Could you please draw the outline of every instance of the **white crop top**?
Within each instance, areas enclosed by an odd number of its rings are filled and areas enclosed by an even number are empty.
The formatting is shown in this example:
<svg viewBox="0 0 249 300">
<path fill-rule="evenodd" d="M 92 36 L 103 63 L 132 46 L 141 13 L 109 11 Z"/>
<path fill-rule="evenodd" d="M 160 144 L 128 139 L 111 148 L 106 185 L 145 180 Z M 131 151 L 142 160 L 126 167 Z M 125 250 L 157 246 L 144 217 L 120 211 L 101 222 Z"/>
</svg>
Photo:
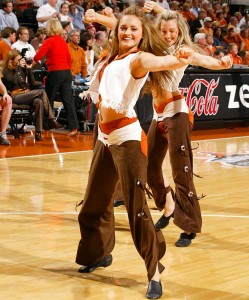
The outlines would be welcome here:
<svg viewBox="0 0 249 300">
<path fill-rule="evenodd" d="M 139 53 L 132 53 L 127 56 L 121 59 L 114 60 L 108 65 L 106 67 L 102 76 L 98 92 L 101 96 L 101 106 L 114 109 L 117 113 L 124 113 L 129 118 L 137 116 L 135 112 L 134 107 L 137 101 L 141 90 L 149 74 L 148 72 L 143 78 L 137 79 L 133 78 L 130 72 L 130 63 L 132 58 Z"/>
<path fill-rule="evenodd" d="M 187 65 L 183 67 L 173 70 L 172 71 L 174 79 L 173 81 L 169 82 L 167 82 L 163 88 L 170 92 L 175 92 L 179 90 L 179 85 L 183 77 L 185 69 L 187 68 Z M 168 48 L 168 52 L 173 55 L 174 55 L 176 50 L 173 44 L 172 46 Z"/>
</svg>

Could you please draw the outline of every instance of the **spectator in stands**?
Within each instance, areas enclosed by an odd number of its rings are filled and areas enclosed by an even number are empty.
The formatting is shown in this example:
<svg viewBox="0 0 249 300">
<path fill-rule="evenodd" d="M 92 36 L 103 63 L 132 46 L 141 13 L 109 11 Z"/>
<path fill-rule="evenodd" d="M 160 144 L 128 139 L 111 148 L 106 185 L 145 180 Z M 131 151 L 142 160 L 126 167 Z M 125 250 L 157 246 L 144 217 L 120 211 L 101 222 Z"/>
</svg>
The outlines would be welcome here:
<svg viewBox="0 0 249 300">
<path fill-rule="evenodd" d="M 2 81 L 0 77 L 0 92 L 2 95 L 0 98 L 0 104 L 1 116 L 0 135 L 0 144 L 3 145 L 10 145 L 10 141 L 8 139 L 6 132 L 9 122 L 11 116 L 12 108 L 12 100 L 10 96 L 8 95 L 7 90 Z"/>
<path fill-rule="evenodd" d="M 10 50 L 11 50 L 11 46 L 16 40 L 16 30 L 10 27 L 7 27 L 1 31 L 1 35 L 2 39 L 0 42 L 0 61 L 2 61 Z"/>
<path fill-rule="evenodd" d="M 183 6 L 182 11 L 179 11 L 179 13 L 181 13 L 184 18 L 189 24 L 195 20 L 196 18 L 195 16 L 190 10 L 191 7 L 190 6 L 188 3 L 185 3 Z"/>
<path fill-rule="evenodd" d="M 73 29 L 73 20 L 72 18 L 68 16 L 69 10 L 69 4 L 66 2 L 65 2 L 61 4 L 60 9 L 60 13 L 59 18 L 61 22 L 71 22 L 69 23 L 70 27 L 70 30 Z"/>
<path fill-rule="evenodd" d="M 210 51 L 207 49 L 207 45 L 206 34 L 204 33 L 198 33 L 196 34 L 195 34 L 194 38 L 194 42 L 197 47 L 199 53 L 205 55 L 210 55 Z"/>
<path fill-rule="evenodd" d="M 242 41 L 240 49 L 240 51 L 249 51 L 249 28 L 247 27 L 242 27 L 240 34 Z"/>
<path fill-rule="evenodd" d="M 157 0 L 154 2 L 156 2 L 162 7 L 165 9 L 170 9 L 169 4 L 167 0 Z"/>
<path fill-rule="evenodd" d="M 96 31 L 96 29 L 94 25 L 91 24 L 86 27 L 87 32 L 88 32 L 92 35 L 93 39 L 95 39 Z"/>
<path fill-rule="evenodd" d="M 220 59 L 226 55 L 226 54 L 225 50 L 221 49 L 216 49 L 215 53 L 214 51 L 214 56 L 213 57 L 220 60 Z"/>
<path fill-rule="evenodd" d="M 61 36 L 67 43 L 68 41 L 68 31 L 67 30 L 63 28 L 62 31 Z"/>
<path fill-rule="evenodd" d="M 240 49 L 241 43 L 242 43 L 242 39 L 239 34 L 237 34 L 235 33 L 235 29 L 232 27 L 230 27 L 227 32 L 227 35 L 224 36 L 224 41 L 225 41 L 227 45 L 231 43 L 235 43 L 236 44 L 238 49 Z"/>
<path fill-rule="evenodd" d="M 48 20 L 49 20 L 52 18 L 58 18 L 59 16 L 59 14 L 57 10 L 56 9 L 56 5 L 58 0 L 48 0 L 47 3 L 38 8 L 36 18 L 38 22 L 38 27 L 45 27 Z"/>
<path fill-rule="evenodd" d="M 68 15 L 72 20 L 73 26 L 75 29 L 84 30 L 85 30 L 84 19 L 84 9 L 80 6 L 73 3 L 69 5 L 69 11 Z"/>
<path fill-rule="evenodd" d="M 213 33 L 213 37 L 214 41 L 213 45 L 217 48 L 221 48 L 223 49 L 227 48 L 227 44 L 225 42 L 223 38 L 222 33 L 221 27 L 216 27 L 215 29 L 214 27 Z"/>
<path fill-rule="evenodd" d="M 239 23 L 236 17 L 231 17 L 230 22 L 227 27 L 227 30 L 231 28 L 232 27 L 234 28 L 234 32 L 237 34 L 241 33 L 240 32 L 240 28 L 238 24 L 239 24 Z"/>
<path fill-rule="evenodd" d="M 221 10 L 217 10 L 216 13 L 216 18 L 218 22 L 220 28 L 221 27 L 225 27 L 223 28 L 227 27 L 228 24 L 227 23 L 226 19 L 224 17 L 223 11 Z"/>
<path fill-rule="evenodd" d="M 28 43 L 29 39 L 29 32 L 28 28 L 24 27 L 20 27 L 17 31 L 17 38 L 18 40 L 10 47 L 13 49 L 18 49 L 21 53 L 23 49 L 26 49 L 26 57 L 33 58 L 36 53 L 36 52 L 32 45 Z"/>
<path fill-rule="evenodd" d="M 74 29 L 69 32 L 68 36 L 69 40 L 69 45 L 68 43 L 69 50 L 71 57 L 71 72 L 74 77 L 80 74 L 83 79 L 87 76 L 87 67 L 86 56 L 85 52 L 83 48 L 79 46 L 80 40 L 80 30 L 76 29 Z"/>
<path fill-rule="evenodd" d="M 89 32 L 85 31 L 86 32 L 81 32 L 80 39 L 80 44 L 79 44 L 84 50 L 86 54 L 86 59 L 87 65 L 88 75 L 91 75 L 93 70 L 94 62 L 94 51 L 92 50 L 93 42 L 94 38 L 92 36 Z"/>
<path fill-rule="evenodd" d="M 238 57 L 238 48 L 237 44 L 233 43 L 229 43 L 227 49 L 228 53 L 232 59 L 233 60 L 233 64 L 243 64 L 242 59 L 239 55 Z"/>
<path fill-rule="evenodd" d="M 53 102 L 56 98 L 56 95 L 59 90 L 60 96 L 66 112 L 69 127 L 70 131 L 69 136 L 76 136 L 78 131 L 79 126 L 75 106 L 72 100 L 72 96 L 71 87 L 72 83 L 71 66 L 71 57 L 69 51 L 68 46 L 61 36 L 63 29 L 58 19 L 51 18 L 46 25 L 46 29 L 48 37 L 44 42 L 34 57 L 34 61 L 37 62 L 43 57 L 46 56 L 46 64 L 48 69 L 48 73 L 45 86 L 47 94 L 53 108 Z"/>
<path fill-rule="evenodd" d="M 94 56 L 94 60 L 97 61 L 101 53 L 102 52 L 107 41 L 105 34 L 101 31 L 100 31 L 96 33 L 95 37 L 95 41 L 93 45 Z"/>
<path fill-rule="evenodd" d="M 204 25 L 204 19 L 206 16 L 206 12 L 203 10 L 201 10 L 197 18 L 198 19 L 195 19 L 192 23 L 190 27 L 191 29 L 191 33 L 192 37 L 197 33 L 199 33 L 199 29 L 203 27 Z"/>
<path fill-rule="evenodd" d="M 11 0 L 4 0 L 2 4 L 2 8 L 0 11 L 0 30 L 4 29 L 6 27 L 13 27 L 16 31 L 19 27 L 18 21 L 16 16 L 13 12 L 13 4 Z"/>
<path fill-rule="evenodd" d="M 199 0 L 193 0 L 192 4 L 192 8 L 190 10 L 195 16 L 197 19 L 201 10 L 200 6 L 199 5 Z"/>
<path fill-rule="evenodd" d="M 213 29 L 210 27 L 212 27 L 212 23 L 213 21 L 210 17 L 206 17 L 205 19 L 204 17 L 204 26 L 198 30 L 200 31 L 198 32 L 208 34 L 212 36 L 213 36 Z"/>
<path fill-rule="evenodd" d="M 245 27 L 243 26 L 249 27 L 249 14 L 246 14 L 241 20 L 239 23 L 240 28 Z"/>
<path fill-rule="evenodd" d="M 213 56 L 216 49 L 215 45 L 214 47 L 213 45 L 214 41 L 213 36 L 212 36 L 208 34 L 206 36 L 206 40 L 207 44 L 206 51 L 209 52 L 209 56 Z"/>
<path fill-rule="evenodd" d="M 41 46 L 46 38 L 47 37 L 46 30 L 45 28 L 41 27 L 37 30 L 36 36 L 33 40 L 32 38 L 31 44 L 36 52 L 37 51 L 38 51 Z"/>
<path fill-rule="evenodd" d="M 241 13 L 242 12 L 237 11 L 239 12 L 235 12 L 234 14 L 234 18 L 235 16 L 238 22 L 238 26 L 240 29 L 241 23 L 241 21 L 244 22 L 242 21 L 243 17 Z"/>
<path fill-rule="evenodd" d="M 32 63 L 30 64 L 23 58 L 18 50 L 12 49 L 5 58 L 2 65 L 3 69 L 2 74 L 3 75 L 2 79 L 12 98 L 14 104 L 18 104 L 29 105 L 33 106 L 34 111 L 35 115 L 35 127 L 36 131 L 35 136 L 35 140 L 40 141 L 42 140 L 41 132 L 43 129 L 43 115 L 45 111 L 51 123 L 52 127 L 57 128 L 57 124 L 54 119 L 54 114 L 45 91 L 46 90 L 41 89 L 37 89 L 31 90 L 29 89 L 35 86 L 35 81 L 34 76 L 31 69 Z"/>
<path fill-rule="evenodd" d="M 177 1 L 171 1 L 169 2 L 170 10 L 178 11 L 179 9 L 179 4 L 181 4 Z"/>
<path fill-rule="evenodd" d="M 230 12 L 230 7 L 227 3 L 223 3 L 222 5 L 222 9 L 224 16 L 225 20 L 226 18 L 227 24 L 230 22 L 231 15 Z"/>
</svg>

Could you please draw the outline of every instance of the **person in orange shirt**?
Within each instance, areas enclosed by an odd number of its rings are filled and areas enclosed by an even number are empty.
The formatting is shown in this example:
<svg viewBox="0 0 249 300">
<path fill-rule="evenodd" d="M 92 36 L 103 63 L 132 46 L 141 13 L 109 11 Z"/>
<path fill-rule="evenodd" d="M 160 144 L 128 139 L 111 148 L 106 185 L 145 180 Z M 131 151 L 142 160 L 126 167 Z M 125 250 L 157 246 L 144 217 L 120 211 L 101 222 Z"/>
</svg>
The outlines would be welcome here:
<svg viewBox="0 0 249 300">
<path fill-rule="evenodd" d="M 22 10 L 26 9 L 27 8 L 32 8 L 33 6 L 33 0 L 17 0 L 13 1 L 14 8 L 16 8 Z"/>
<path fill-rule="evenodd" d="M 235 43 L 231 43 L 229 44 L 228 45 L 228 53 L 232 59 L 233 60 L 233 64 L 243 64 L 242 58 L 239 56 L 238 55 L 238 48 L 236 44 Z"/>
<path fill-rule="evenodd" d="M 80 40 L 80 30 L 76 29 L 74 29 L 69 32 L 68 36 L 69 40 L 68 46 L 71 57 L 71 72 L 73 76 L 80 74 L 83 78 L 87 76 L 87 70 L 86 55 L 84 49 L 79 46 Z"/>
<path fill-rule="evenodd" d="M 213 21 L 210 17 L 206 17 L 205 19 L 204 17 L 204 26 L 198 30 L 200 31 L 198 32 L 208 34 L 212 36 L 213 36 L 213 29 L 210 27 L 212 27 L 212 23 Z"/>
<path fill-rule="evenodd" d="M 179 13 L 185 18 L 188 23 L 194 21 L 196 18 L 194 14 L 190 11 L 191 6 L 187 3 L 186 2 L 183 6 L 182 11 L 179 11 Z"/>
<path fill-rule="evenodd" d="M 2 39 L 0 42 L 0 61 L 2 61 L 11 49 L 11 45 L 16 41 L 16 31 L 14 28 L 10 27 L 5 27 L 1 32 Z"/>
<path fill-rule="evenodd" d="M 225 42 L 227 45 L 231 43 L 235 43 L 236 44 L 238 49 L 240 49 L 241 43 L 242 43 L 242 39 L 239 34 L 237 34 L 235 33 L 235 29 L 234 27 L 230 27 L 227 32 L 227 36 L 226 34 L 223 38 Z"/>
<path fill-rule="evenodd" d="M 240 48 L 240 51 L 249 51 L 249 28 L 245 27 L 244 26 L 241 30 L 240 34 L 242 41 Z"/>
</svg>

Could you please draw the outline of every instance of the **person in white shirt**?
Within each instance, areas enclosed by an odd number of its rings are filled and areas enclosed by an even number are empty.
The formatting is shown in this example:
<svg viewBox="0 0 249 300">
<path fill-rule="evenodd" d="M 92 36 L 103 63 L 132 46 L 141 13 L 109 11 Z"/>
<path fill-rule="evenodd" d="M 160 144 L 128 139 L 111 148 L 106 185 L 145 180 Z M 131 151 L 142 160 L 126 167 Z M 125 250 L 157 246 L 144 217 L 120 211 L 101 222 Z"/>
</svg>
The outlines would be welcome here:
<svg viewBox="0 0 249 300">
<path fill-rule="evenodd" d="M 36 52 L 34 48 L 31 44 L 28 43 L 29 39 L 29 33 L 28 28 L 24 27 L 20 27 L 17 31 L 17 42 L 13 43 L 11 47 L 13 49 L 18 49 L 21 53 L 23 49 L 27 49 L 27 51 L 25 55 L 26 58 L 32 58 L 35 56 Z"/>
<path fill-rule="evenodd" d="M 58 0 L 48 0 L 48 3 L 44 5 L 43 5 L 38 9 L 36 17 L 38 23 L 38 27 L 45 27 L 48 20 L 52 18 L 57 18 L 59 17 L 59 13 L 56 9 L 56 7 Z"/>
<path fill-rule="evenodd" d="M 70 29 L 73 29 L 72 18 L 68 16 L 69 8 L 69 4 L 66 2 L 65 2 L 61 4 L 60 9 L 60 13 L 59 18 L 61 22 L 70 22 Z"/>
</svg>

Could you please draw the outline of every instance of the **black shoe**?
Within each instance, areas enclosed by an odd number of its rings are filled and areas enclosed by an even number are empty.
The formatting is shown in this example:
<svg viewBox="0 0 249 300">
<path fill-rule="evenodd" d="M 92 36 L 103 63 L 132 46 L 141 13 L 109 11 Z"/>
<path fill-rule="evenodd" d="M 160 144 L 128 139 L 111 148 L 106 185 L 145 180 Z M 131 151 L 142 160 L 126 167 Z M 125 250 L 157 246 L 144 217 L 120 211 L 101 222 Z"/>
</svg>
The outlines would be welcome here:
<svg viewBox="0 0 249 300">
<path fill-rule="evenodd" d="M 159 230 L 164 228 L 168 226 L 169 224 L 170 219 L 174 217 L 174 210 L 173 213 L 169 216 L 165 217 L 167 216 L 163 215 L 162 216 L 157 222 L 155 225 L 156 230 Z"/>
<path fill-rule="evenodd" d="M 122 205 L 124 205 L 124 201 L 120 200 L 114 200 L 114 205 L 112 206 L 117 207 L 118 207 Z"/>
<path fill-rule="evenodd" d="M 92 266 L 82 266 L 78 271 L 78 272 L 83 273 L 90 273 L 94 271 L 95 269 L 100 267 L 104 267 L 104 268 L 109 266 L 113 263 L 112 262 L 113 259 L 111 254 L 108 255 L 99 262 Z"/>
<path fill-rule="evenodd" d="M 147 299 L 159 299 L 162 295 L 162 286 L 160 280 L 159 282 L 152 280 L 151 280 L 148 285 L 148 287 L 146 295 Z"/>
<path fill-rule="evenodd" d="M 42 141 L 43 140 L 41 134 L 41 132 L 36 132 L 35 135 L 35 140 L 38 141 Z"/>
<path fill-rule="evenodd" d="M 59 123 L 53 119 L 49 119 L 50 128 L 55 129 L 65 128 L 63 127 L 65 126 Z"/>
<path fill-rule="evenodd" d="M 189 235 L 185 233 L 181 233 L 180 236 L 180 237 L 175 244 L 176 247 L 188 247 L 191 243 L 192 239 L 195 239 L 196 235 L 196 233 L 190 233 Z"/>
</svg>

